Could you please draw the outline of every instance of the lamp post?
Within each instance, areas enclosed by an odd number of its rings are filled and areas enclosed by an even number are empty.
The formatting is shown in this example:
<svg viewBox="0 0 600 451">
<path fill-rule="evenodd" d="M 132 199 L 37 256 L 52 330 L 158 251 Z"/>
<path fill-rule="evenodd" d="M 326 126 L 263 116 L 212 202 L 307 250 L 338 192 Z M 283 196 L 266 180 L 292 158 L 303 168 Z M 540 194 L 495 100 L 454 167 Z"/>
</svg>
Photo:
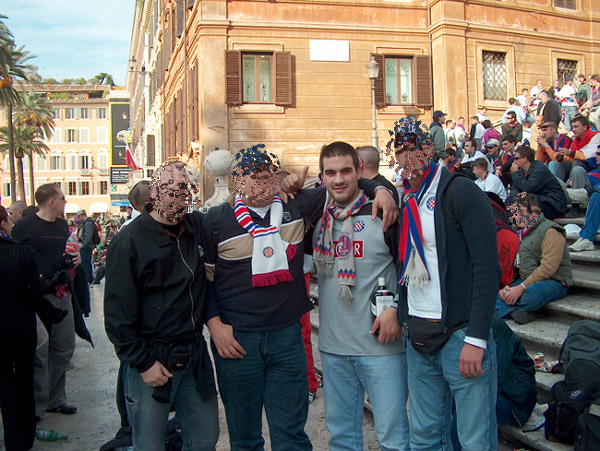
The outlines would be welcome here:
<svg viewBox="0 0 600 451">
<path fill-rule="evenodd" d="M 373 147 L 379 149 L 378 142 L 376 114 L 375 91 L 375 81 L 379 75 L 380 66 L 376 61 L 374 56 L 372 55 L 370 63 L 366 65 L 368 76 L 371 82 L 372 106 L 372 135 L 371 142 Z"/>
</svg>

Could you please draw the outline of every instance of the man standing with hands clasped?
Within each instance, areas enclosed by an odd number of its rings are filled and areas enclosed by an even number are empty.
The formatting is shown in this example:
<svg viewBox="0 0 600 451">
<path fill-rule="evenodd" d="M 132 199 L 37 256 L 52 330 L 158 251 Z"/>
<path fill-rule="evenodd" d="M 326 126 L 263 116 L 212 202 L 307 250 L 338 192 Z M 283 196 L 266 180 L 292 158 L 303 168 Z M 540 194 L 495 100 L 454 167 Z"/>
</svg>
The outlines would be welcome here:
<svg viewBox="0 0 600 451">
<path fill-rule="evenodd" d="M 407 322 L 410 344 L 407 348 L 408 382 L 410 400 L 411 450 L 445 449 L 450 446 L 450 428 L 452 401 L 456 404 L 457 428 L 461 444 L 464 450 L 497 450 L 497 429 L 495 408 L 497 385 L 495 345 L 491 333 L 491 323 L 500 276 L 496 240 L 496 230 L 490 205 L 484 193 L 467 178 L 456 176 L 432 161 L 433 149 L 428 129 L 414 118 L 406 118 L 396 123 L 388 148 L 395 153 L 396 161 L 403 169 L 405 193 L 399 251 L 402 266 L 399 295 L 399 322 Z"/>
</svg>

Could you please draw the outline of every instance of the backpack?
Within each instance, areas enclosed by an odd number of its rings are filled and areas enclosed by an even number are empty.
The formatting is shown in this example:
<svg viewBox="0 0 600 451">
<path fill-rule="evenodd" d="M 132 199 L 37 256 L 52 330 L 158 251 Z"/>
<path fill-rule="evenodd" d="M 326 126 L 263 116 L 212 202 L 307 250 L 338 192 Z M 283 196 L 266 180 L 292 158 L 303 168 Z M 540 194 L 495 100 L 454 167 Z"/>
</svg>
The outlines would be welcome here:
<svg viewBox="0 0 600 451">
<path fill-rule="evenodd" d="M 575 435 L 575 444 L 574 451 L 600 451 L 600 399 L 597 399 L 589 406 L 579 418 L 577 424 Z"/>
<path fill-rule="evenodd" d="M 591 402 L 596 399 L 600 400 L 600 380 L 579 381 L 574 383 L 567 383 L 565 379 L 553 385 L 550 391 L 550 400 L 548 404 L 548 408 L 545 413 L 545 436 L 547 440 L 554 438 L 561 442 L 573 444 L 575 439 L 575 434 L 579 420 L 582 415 Z"/>
<path fill-rule="evenodd" d="M 91 218 L 87 218 L 84 222 L 84 224 L 89 221 L 91 222 L 93 227 L 92 236 L 92 242 L 96 247 L 101 242 L 99 234 L 95 223 Z"/>
<path fill-rule="evenodd" d="M 589 320 L 582 320 L 573 323 L 570 327 L 566 338 L 562 345 L 559 358 L 563 366 L 566 382 L 572 383 L 589 380 L 595 380 L 600 382 L 600 323 Z"/>
</svg>

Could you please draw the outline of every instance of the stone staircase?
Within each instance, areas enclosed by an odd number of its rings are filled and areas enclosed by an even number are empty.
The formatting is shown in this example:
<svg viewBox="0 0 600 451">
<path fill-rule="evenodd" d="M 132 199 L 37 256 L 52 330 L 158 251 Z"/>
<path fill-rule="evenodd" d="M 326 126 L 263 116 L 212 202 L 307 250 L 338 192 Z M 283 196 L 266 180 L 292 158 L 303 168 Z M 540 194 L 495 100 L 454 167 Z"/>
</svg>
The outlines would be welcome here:
<svg viewBox="0 0 600 451">
<path fill-rule="evenodd" d="M 518 325 L 511 320 L 506 322 L 521 339 L 532 359 L 537 352 L 545 353 L 547 360 L 558 360 L 561 345 L 566 337 L 569 326 L 575 321 L 586 319 L 600 322 L 600 245 L 596 251 L 571 253 L 574 284 L 565 298 L 552 302 L 539 312 L 539 318 L 534 322 L 524 325 Z M 543 451 L 555 451 L 572 450 L 572 446 L 546 441 L 543 428 L 537 431 L 525 433 L 518 427 L 501 426 L 500 435 L 503 442 L 501 449 L 522 448 Z M 554 383 L 562 379 L 564 375 L 535 372 L 538 391 L 538 400 L 539 404 L 547 402 L 550 389 Z M 320 371 L 320 361 L 317 350 L 319 322 L 318 324 L 318 307 L 310 314 L 313 328 L 313 343 L 315 351 L 315 365 Z M 560 219 L 555 221 L 564 226 L 569 223 L 575 223 L 583 227 L 583 217 L 574 219 Z M 314 279 L 310 295 L 318 300 L 318 289 Z M 569 244 L 576 240 L 578 236 L 567 236 Z M 595 242 L 600 244 L 600 234 L 597 234 Z M 370 406 L 366 400 L 365 408 L 370 411 Z"/>
</svg>

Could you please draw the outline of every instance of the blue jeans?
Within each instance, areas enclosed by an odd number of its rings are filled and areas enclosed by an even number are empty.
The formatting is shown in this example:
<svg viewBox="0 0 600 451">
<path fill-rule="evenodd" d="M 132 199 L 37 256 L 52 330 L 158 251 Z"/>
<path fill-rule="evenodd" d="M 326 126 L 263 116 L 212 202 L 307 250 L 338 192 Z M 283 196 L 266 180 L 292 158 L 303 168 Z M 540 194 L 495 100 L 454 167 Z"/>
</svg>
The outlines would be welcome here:
<svg viewBox="0 0 600 451">
<path fill-rule="evenodd" d="M 91 255 L 92 255 L 93 248 L 81 248 L 80 251 L 81 260 L 81 264 L 87 283 L 90 284 L 93 282 L 92 269 Z"/>
<path fill-rule="evenodd" d="M 410 436 L 406 405 L 408 396 L 406 353 L 378 356 L 343 356 L 321 352 L 324 380 L 325 421 L 330 434 L 329 449 L 333 451 L 344 450 L 363 450 L 363 430 L 364 396 L 366 390 L 373 409 L 376 434 L 382 450 L 410 450 Z"/>
<path fill-rule="evenodd" d="M 529 312 L 537 311 L 550 302 L 564 297 L 569 289 L 557 281 L 550 279 L 538 282 L 531 285 L 527 288 L 515 305 L 507 305 L 498 294 L 496 305 L 496 311 L 499 317 L 503 318 L 510 314 L 513 310 L 523 310 Z M 521 284 L 524 280 L 518 279 L 509 286 L 515 286 Z"/>
<path fill-rule="evenodd" d="M 580 237 L 587 239 L 594 242 L 596 233 L 597 233 L 600 226 L 600 192 L 594 192 L 590 198 L 587 209 L 584 226 L 580 232 Z"/>
<path fill-rule="evenodd" d="M 137 370 L 125 363 L 123 377 L 128 419 L 132 427 L 133 448 L 142 451 L 164 451 L 165 431 L 171 405 L 175 410 L 182 427 L 183 451 L 207 451 L 214 450 L 219 437 L 218 404 L 216 395 L 204 403 L 201 398 L 196 388 L 193 368 L 180 371 L 171 371 L 173 375 L 171 379 L 171 403 L 164 403 L 156 401 L 152 396 L 154 389 L 145 383 Z"/>
<path fill-rule="evenodd" d="M 312 450 L 312 445 L 304 430 L 308 412 L 308 396 L 307 363 L 300 322 L 298 322 L 279 330 L 267 332 L 238 332 L 234 330 L 234 336 L 247 353 L 243 359 L 225 359 L 219 356 L 214 345 L 213 349 L 221 397 L 225 408 L 232 450 L 264 450 L 264 440 L 261 433 L 262 425 L 262 411 L 264 406 L 269 427 L 272 450 Z"/>
<path fill-rule="evenodd" d="M 456 403 L 458 434 L 463 450 L 470 451 L 496 450 L 498 441 L 496 415 L 497 377 L 497 361 L 495 344 L 491 331 L 481 364 L 484 374 L 473 378 L 464 378 L 459 371 L 459 357 L 464 345 L 466 328 L 454 332 L 441 350 L 429 355 L 417 352 L 410 343 L 407 348 L 408 382 L 410 402 L 411 450 L 452 450 L 450 438 L 452 403 Z"/>
<path fill-rule="evenodd" d="M 578 111 L 576 106 L 562 106 L 562 110 L 564 114 L 564 119 L 563 121 L 565 125 L 565 127 L 567 131 L 571 131 L 572 129 L 571 123 L 571 119 L 577 115 Z"/>
</svg>

